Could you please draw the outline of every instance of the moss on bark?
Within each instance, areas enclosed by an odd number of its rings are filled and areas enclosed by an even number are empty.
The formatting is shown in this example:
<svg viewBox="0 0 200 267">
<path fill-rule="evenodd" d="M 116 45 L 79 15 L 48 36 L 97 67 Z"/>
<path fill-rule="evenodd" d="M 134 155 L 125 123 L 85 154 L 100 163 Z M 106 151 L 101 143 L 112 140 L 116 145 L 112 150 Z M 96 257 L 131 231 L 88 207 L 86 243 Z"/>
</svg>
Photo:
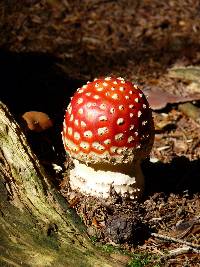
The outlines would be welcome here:
<svg viewBox="0 0 200 267">
<path fill-rule="evenodd" d="M 0 265 L 3 266 L 68 266 L 72 267 L 75 266 L 123 266 L 91 244 L 84 227 L 75 213 L 70 209 L 65 201 L 53 187 L 39 162 L 37 158 L 32 152 L 23 133 L 4 104 L 0 103 Z"/>
</svg>

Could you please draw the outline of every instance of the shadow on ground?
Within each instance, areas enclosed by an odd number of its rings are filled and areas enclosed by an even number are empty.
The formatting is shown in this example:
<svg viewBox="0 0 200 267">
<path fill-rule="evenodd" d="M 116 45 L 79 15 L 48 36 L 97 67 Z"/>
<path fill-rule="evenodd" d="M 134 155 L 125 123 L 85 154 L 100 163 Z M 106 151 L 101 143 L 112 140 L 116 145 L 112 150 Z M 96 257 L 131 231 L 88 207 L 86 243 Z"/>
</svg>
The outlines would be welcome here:
<svg viewBox="0 0 200 267">
<path fill-rule="evenodd" d="M 146 195 L 157 192 L 174 193 L 183 193 L 184 191 L 188 191 L 188 193 L 198 193 L 200 188 L 200 160 L 190 161 L 187 157 L 181 156 L 183 157 L 177 157 L 173 159 L 171 163 L 160 163 L 162 162 L 157 163 L 145 162 L 143 167 L 146 180 Z"/>
<path fill-rule="evenodd" d="M 58 59 L 47 54 L 33 53 L 13 53 L 0 50 L 0 55 L 1 59 L 0 64 L 1 82 L 0 99 L 9 106 L 10 110 L 15 114 L 22 114 L 27 111 L 40 111 L 45 112 L 53 118 L 53 119 L 58 121 L 62 116 L 62 121 L 64 112 L 72 94 L 83 82 L 68 77 L 57 67 Z"/>
</svg>

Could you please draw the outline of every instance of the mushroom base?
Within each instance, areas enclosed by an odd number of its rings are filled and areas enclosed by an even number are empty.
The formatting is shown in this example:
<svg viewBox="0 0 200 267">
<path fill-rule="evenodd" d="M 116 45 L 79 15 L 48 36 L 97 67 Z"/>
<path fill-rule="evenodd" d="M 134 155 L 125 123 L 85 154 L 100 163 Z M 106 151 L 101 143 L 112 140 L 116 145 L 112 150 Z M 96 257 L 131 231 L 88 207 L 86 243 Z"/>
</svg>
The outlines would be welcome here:
<svg viewBox="0 0 200 267">
<path fill-rule="evenodd" d="M 74 168 L 70 172 L 70 185 L 72 190 L 76 190 L 80 192 L 85 195 L 89 195 L 97 197 L 107 198 L 111 196 L 112 189 L 114 189 L 117 194 L 123 197 L 133 199 L 137 199 L 142 193 L 144 186 L 144 179 L 140 165 L 140 162 L 134 162 L 134 164 L 123 164 L 115 165 L 107 164 L 104 166 L 96 164 L 88 166 L 75 159 L 74 160 Z"/>
</svg>

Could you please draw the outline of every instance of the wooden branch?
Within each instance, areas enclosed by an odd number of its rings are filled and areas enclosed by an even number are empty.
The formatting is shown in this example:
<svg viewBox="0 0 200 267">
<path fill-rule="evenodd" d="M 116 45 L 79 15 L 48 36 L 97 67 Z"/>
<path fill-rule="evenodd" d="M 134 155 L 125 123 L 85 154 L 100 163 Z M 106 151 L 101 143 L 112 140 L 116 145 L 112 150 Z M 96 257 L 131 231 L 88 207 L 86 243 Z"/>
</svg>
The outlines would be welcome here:
<svg viewBox="0 0 200 267">
<path fill-rule="evenodd" d="M 49 181 L 48 177 L 30 148 L 22 131 L 4 104 L 0 103 L 0 266 L 35 266 L 39 267 L 52 266 L 105 266 L 124 266 L 124 264 L 117 262 L 106 254 L 101 253 L 90 241 L 83 226 L 73 210 L 69 208 L 65 201 Z"/>
<path fill-rule="evenodd" d="M 157 238 L 162 240 L 167 241 L 178 243 L 183 244 L 191 248 L 193 248 L 199 251 L 200 253 L 200 245 L 196 244 L 180 239 L 172 237 L 159 234 L 155 233 L 151 233 L 151 236 L 153 236 Z"/>
<path fill-rule="evenodd" d="M 169 251 L 167 255 L 165 255 L 165 258 L 169 258 L 177 256 L 188 253 L 194 252 L 198 254 L 200 254 L 200 251 L 197 249 L 191 247 L 185 246 L 183 246 L 183 247 L 175 249 Z"/>
</svg>

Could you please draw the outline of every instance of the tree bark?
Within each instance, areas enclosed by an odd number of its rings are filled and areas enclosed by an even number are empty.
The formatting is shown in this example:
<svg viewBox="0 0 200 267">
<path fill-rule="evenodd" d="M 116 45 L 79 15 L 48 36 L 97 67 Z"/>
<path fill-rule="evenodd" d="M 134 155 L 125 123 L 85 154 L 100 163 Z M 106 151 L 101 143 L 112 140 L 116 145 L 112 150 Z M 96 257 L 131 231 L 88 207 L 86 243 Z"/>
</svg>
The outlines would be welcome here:
<svg viewBox="0 0 200 267">
<path fill-rule="evenodd" d="M 50 182 L 47 175 L 36 157 L 31 150 L 22 131 L 4 104 L 0 102 L 0 266 L 59 266 L 84 266 L 88 266 L 125 266 L 121 262 L 117 262 L 92 244 L 87 236 L 85 229 L 78 217 L 72 209 L 69 209 L 68 205 Z"/>
</svg>

